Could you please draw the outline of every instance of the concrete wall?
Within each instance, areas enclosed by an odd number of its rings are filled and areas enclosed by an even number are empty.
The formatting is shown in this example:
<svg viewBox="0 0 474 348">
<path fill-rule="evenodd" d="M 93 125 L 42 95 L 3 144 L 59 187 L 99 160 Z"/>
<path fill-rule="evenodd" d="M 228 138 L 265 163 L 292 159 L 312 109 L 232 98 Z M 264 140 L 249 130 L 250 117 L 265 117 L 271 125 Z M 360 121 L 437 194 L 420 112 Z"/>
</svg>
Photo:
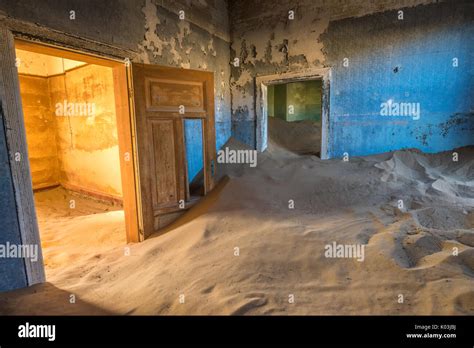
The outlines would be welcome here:
<svg viewBox="0 0 474 348">
<path fill-rule="evenodd" d="M 75 103 L 87 103 L 94 112 L 90 115 L 56 116 L 58 157 L 60 166 L 59 178 L 61 185 L 67 188 L 76 189 L 99 194 L 116 198 L 121 198 L 122 194 L 116 117 L 112 68 L 94 65 L 87 65 L 66 72 L 64 75 L 60 75 L 49 78 L 49 83 L 51 95 L 51 113 L 55 114 L 56 109 L 60 104 L 64 105 L 64 101 Z"/>
<path fill-rule="evenodd" d="M 471 92 L 474 79 L 472 67 L 473 49 L 473 5 L 471 1 L 454 1 L 430 4 L 433 1 L 363 1 L 357 2 L 313 0 L 301 0 L 290 6 L 283 0 L 257 2 L 240 0 L 231 2 L 232 34 L 231 58 L 240 57 L 240 67 L 232 67 L 231 83 L 233 132 L 238 139 L 255 147 L 255 76 L 298 71 L 310 68 L 332 67 L 330 106 L 329 157 L 340 157 L 345 151 L 352 155 L 364 155 L 408 147 L 414 147 L 427 151 L 434 152 L 474 143 L 473 128 L 473 96 Z M 396 102 L 416 102 L 422 107 L 419 121 L 403 117 L 381 117 L 381 104 L 389 100 Z M 295 20 L 288 19 L 288 10 L 295 10 Z M 458 58 L 458 68 L 452 66 L 452 58 Z M 403 9 L 403 20 L 398 20 L 399 8 Z M 348 58 L 349 66 L 343 66 L 344 58 Z"/>
<path fill-rule="evenodd" d="M 56 144 L 56 121 L 54 115 L 51 111 L 50 96 L 47 77 L 23 75 L 20 75 L 20 86 L 25 126 L 27 136 L 28 152 L 33 185 L 33 189 L 38 189 L 53 186 L 59 184 L 59 169 L 58 154 Z"/>
</svg>

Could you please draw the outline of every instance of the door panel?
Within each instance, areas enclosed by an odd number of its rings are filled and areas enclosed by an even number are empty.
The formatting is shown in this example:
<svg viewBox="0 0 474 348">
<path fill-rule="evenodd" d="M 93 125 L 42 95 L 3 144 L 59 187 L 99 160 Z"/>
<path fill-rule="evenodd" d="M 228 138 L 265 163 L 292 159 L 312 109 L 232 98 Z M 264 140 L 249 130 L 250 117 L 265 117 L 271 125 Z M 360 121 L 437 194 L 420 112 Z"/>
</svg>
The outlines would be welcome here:
<svg viewBox="0 0 474 348">
<path fill-rule="evenodd" d="M 203 89 L 203 82 L 183 81 L 177 81 L 161 79 L 156 79 L 146 78 L 146 93 L 147 111 L 167 111 L 171 112 L 176 111 L 177 106 L 183 105 L 188 112 L 205 112 Z"/>
<path fill-rule="evenodd" d="M 140 64 L 133 64 L 132 67 L 138 161 L 143 228 L 144 238 L 173 221 L 190 206 L 189 192 L 186 163 L 184 129 L 184 118 L 202 119 L 203 144 L 195 144 L 204 148 L 203 169 L 205 194 L 214 187 L 213 169 L 216 153 L 215 146 L 213 73 L 207 72 Z M 186 201 L 184 210 L 181 206 Z"/>
<path fill-rule="evenodd" d="M 153 120 L 150 122 L 152 135 L 153 150 L 150 155 L 153 156 L 155 176 L 152 177 L 153 208 L 157 209 L 178 203 L 179 199 L 178 185 L 178 164 L 176 160 L 177 152 L 175 148 L 176 144 L 175 138 L 173 120 Z"/>
</svg>

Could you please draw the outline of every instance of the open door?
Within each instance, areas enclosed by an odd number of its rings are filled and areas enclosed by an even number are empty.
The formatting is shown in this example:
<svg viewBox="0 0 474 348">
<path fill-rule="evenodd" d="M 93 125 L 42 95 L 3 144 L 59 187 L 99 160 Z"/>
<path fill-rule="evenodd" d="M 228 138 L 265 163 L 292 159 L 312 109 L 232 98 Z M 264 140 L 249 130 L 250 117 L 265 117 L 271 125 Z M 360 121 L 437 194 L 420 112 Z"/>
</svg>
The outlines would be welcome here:
<svg viewBox="0 0 474 348">
<path fill-rule="evenodd" d="M 133 86 L 133 94 L 136 124 L 136 138 L 138 157 L 138 174 L 141 199 L 142 224 L 143 238 L 172 222 L 194 203 L 189 195 L 186 165 L 184 126 L 184 119 L 201 119 L 202 125 L 204 195 L 214 187 L 213 180 L 216 154 L 215 145 L 214 110 L 214 90 L 213 73 L 141 64 L 132 64 Z"/>
</svg>

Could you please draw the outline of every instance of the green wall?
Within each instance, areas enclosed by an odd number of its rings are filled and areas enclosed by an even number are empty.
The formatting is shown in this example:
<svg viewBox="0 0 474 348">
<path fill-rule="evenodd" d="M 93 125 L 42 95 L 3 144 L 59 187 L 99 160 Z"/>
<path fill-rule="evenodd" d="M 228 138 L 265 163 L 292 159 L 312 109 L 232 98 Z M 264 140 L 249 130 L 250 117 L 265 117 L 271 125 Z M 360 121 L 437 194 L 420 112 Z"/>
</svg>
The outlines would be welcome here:
<svg viewBox="0 0 474 348">
<path fill-rule="evenodd" d="M 309 120 L 321 122 L 321 98 L 322 80 L 312 80 L 310 81 L 294 82 L 285 84 L 273 85 L 268 86 L 267 94 L 268 106 L 268 115 L 272 117 L 277 117 L 289 122 L 296 121 Z M 293 113 L 291 113 L 291 105 L 293 108 Z"/>
<path fill-rule="evenodd" d="M 274 85 L 274 116 L 283 119 L 281 120 L 286 120 L 286 106 L 287 92 L 286 85 Z"/>
</svg>

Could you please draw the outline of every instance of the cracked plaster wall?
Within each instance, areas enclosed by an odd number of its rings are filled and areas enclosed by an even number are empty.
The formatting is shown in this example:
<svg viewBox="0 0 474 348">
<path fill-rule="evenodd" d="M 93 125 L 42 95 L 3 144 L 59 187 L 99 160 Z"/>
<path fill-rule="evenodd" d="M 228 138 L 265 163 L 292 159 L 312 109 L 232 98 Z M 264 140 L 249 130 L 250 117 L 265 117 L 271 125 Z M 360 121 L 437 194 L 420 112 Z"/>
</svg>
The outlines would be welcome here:
<svg viewBox="0 0 474 348">
<path fill-rule="evenodd" d="M 261 1 L 235 0 L 230 5 L 231 27 L 231 59 L 240 58 L 240 67 L 231 66 L 232 120 L 233 135 L 250 146 L 255 146 L 255 77 L 290 72 L 296 72 L 312 68 L 331 67 L 332 73 L 329 124 L 329 157 L 337 157 L 348 151 L 352 155 L 363 155 L 408 147 L 416 147 L 426 151 L 434 152 L 473 143 L 472 96 L 466 93 L 473 88 L 472 59 L 472 1 L 454 0 L 447 1 L 409 0 L 400 1 L 384 0 L 349 1 L 341 0 L 302 0 L 290 2 L 282 0 L 265 0 Z M 409 99 L 421 103 L 424 113 L 423 122 L 404 124 L 381 121 L 377 118 L 381 102 L 391 97 L 398 101 Z M 441 65 L 451 63 L 452 55 L 458 55 L 465 64 L 460 69 L 454 70 Z M 351 62 L 350 69 L 343 69 L 341 63 L 346 56 Z M 398 9 L 403 9 L 405 19 L 397 22 Z M 442 131 L 444 123 L 451 125 L 448 136 Z M 440 104 L 430 98 L 430 93 L 445 102 Z M 290 10 L 294 10 L 294 21 L 287 18 Z M 397 75 L 392 70 L 403 63 Z M 363 140 L 366 133 L 373 134 L 369 139 Z M 451 121 L 454 116 L 459 122 Z M 444 84 L 450 89 L 442 89 Z"/>
</svg>

